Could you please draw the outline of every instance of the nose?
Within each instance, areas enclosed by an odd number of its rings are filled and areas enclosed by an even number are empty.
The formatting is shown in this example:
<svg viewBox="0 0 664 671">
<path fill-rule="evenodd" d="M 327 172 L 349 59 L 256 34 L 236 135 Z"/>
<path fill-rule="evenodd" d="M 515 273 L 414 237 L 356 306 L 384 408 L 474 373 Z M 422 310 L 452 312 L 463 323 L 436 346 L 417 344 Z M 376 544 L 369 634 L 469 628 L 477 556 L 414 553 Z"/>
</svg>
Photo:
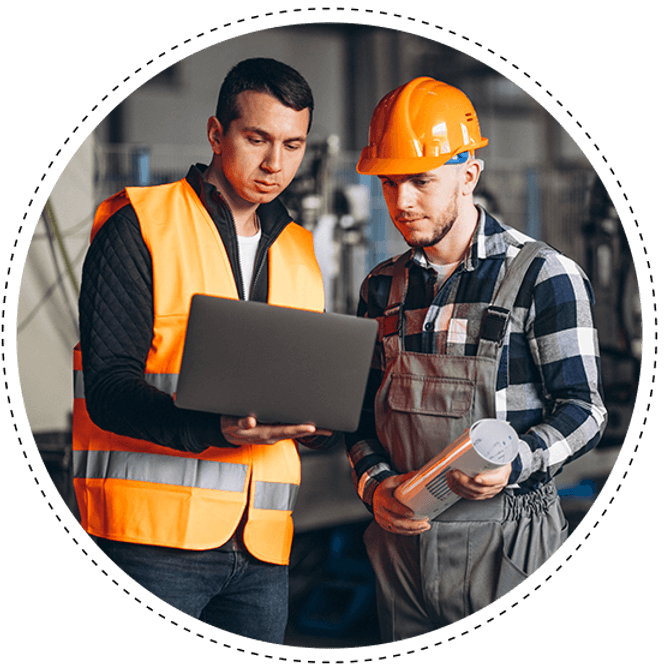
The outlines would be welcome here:
<svg viewBox="0 0 664 671">
<path fill-rule="evenodd" d="M 269 173 L 275 173 L 280 171 L 282 167 L 283 154 L 283 150 L 277 143 L 273 143 L 268 146 L 267 151 L 261 164 L 263 170 Z"/>
<path fill-rule="evenodd" d="M 408 182 L 397 183 L 394 187 L 393 200 L 396 209 L 402 211 L 407 211 L 413 209 L 414 205 L 413 190 L 411 186 Z"/>
</svg>

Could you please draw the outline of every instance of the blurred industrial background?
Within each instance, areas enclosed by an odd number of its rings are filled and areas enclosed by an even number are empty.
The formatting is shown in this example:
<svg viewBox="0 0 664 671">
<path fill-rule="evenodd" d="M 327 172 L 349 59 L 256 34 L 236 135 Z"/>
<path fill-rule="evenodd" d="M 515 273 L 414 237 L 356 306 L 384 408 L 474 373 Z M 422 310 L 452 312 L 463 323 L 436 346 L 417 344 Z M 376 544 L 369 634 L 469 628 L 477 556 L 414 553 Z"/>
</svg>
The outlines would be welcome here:
<svg viewBox="0 0 664 671">
<path fill-rule="evenodd" d="M 585 156 L 552 116 L 513 83 L 481 63 L 449 47 L 413 35 L 366 26 L 323 24 L 271 29 L 230 40 L 193 55 L 160 73 L 118 106 L 83 144 L 55 187 L 33 237 L 23 277 L 18 314 L 19 367 L 25 405 L 38 448 L 64 500 L 77 515 L 70 474 L 71 352 L 77 340 L 77 293 L 94 210 L 102 199 L 128 185 L 154 184 L 180 179 L 192 163 L 210 161 L 205 131 L 207 119 L 214 111 L 219 85 L 231 65 L 250 56 L 271 56 L 296 67 L 313 87 L 316 105 L 306 158 L 297 177 L 282 198 L 296 220 L 314 232 L 317 256 L 326 281 L 328 310 L 354 314 L 361 279 L 378 262 L 403 250 L 405 245 L 386 215 L 378 180 L 358 176 L 353 167 L 366 140 L 372 108 L 386 92 L 418 75 L 430 75 L 463 89 L 473 102 L 489 145 L 479 153 L 487 165 L 476 196 L 499 220 L 548 242 L 584 267 L 594 286 L 609 426 L 599 447 L 564 470 L 557 478 L 567 515 L 573 529 L 592 504 L 610 472 L 627 430 L 638 383 L 641 335 L 640 304 L 632 260 L 618 216 Z M 342 446 L 321 454 L 302 448 L 303 482 L 294 516 L 296 535 L 292 554 L 291 615 L 286 643 L 314 647 L 350 647 L 378 642 L 373 596 L 373 578 L 360 537 L 370 517 L 355 495 Z"/>
</svg>

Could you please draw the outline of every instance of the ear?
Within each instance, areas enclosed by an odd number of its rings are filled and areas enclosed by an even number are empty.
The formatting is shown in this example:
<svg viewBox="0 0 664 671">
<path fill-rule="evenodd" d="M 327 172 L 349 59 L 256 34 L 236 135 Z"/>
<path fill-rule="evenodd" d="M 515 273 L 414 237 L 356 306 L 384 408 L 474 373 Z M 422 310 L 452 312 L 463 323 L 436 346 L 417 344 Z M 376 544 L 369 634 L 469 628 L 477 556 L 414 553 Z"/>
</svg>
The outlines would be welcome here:
<svg viewBox="0 0 664 671">
<path fill-rule="evenodd" d="M 478 183 L 481 171 L 480 163 L 476 159 L 471 159 L 466 163 L 462 167 L 463 172 L 461 180 L 461 191 L 463 195 L 471 195 L 474 191 Z"/>
<path fill-rule="evenodd" d="M 223 128 L 218 120 L 215 116 L 211 116 L 208 120 L 207 127 L 207 135 L 209 143 L 215 155 L 221 154 L 221 148 L 223 132 Z"/>
</svg>

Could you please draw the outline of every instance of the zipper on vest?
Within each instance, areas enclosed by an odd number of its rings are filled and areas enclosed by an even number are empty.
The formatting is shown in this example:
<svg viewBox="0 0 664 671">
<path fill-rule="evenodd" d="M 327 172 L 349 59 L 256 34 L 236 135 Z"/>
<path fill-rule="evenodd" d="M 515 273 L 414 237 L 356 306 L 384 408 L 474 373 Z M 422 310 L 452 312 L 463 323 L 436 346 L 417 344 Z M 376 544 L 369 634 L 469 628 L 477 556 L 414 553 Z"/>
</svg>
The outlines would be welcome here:
<svg viewBox="0 0 664 671">
<path fill-rule="evenodd" d="M 289 223 L 289 221 L 280 221 L 275 231 L 273 231 L 270 237 L 260 251 L 260 256 L 258 264 L 255 268 L 250 289 L 250 300 L 255 299 L 255 291 L 257 280 L 264 269 L 267 261 L 269 249 Z M 269 286 L 268 288 L 268 297 L 269 295 Z M 263 233 L 266 232 L 262 228 Z"/>
<path fill-rule="evenodd" d="M 253 300 L 255 297 L 255 292 L 256 280 L 263 269 L 265 265 L 268 254 L 269 247 L 272 243 L 270 241 L 270 245 L 266 246 L 263 250 L 260 258 L 259 265 L 256 267 L 250 289 L 250 300 Z"/>
<path fill-rule="evenodd" d="M 241 266 L 237 230 L 233 214 L 229 206 L 228 211 L 231 221 L 234 235 L 233 238 L 234 256 L 237 262 L 237 270 L 239 277 L 239 286 L 236 278 L 234 277 L 239 298 L 241 300 L 245 300 L 244 291 L 244 280 Z M 233 265 L 231 261 L 231 266 Z"/>
<path fill-rule="evenodd" d="M 285 217 L 279 221 L 275 231 L 271 233 L 270 238 L 266 240 L 265 244 L 259 243 L 259 250 L 260 256 L 249 285 L 249 300 L 255 300 L 255 295 L 256 281 L 261 273 L 264 269 L 267 261 L 269 249 L 290 221 L 289 217 L 287 221 Z M 244 299 L 244 285 L 242 271 L 239 261 L 239 250 L 237 229 L 232 211 L 227 207 L 233 228 L 234 235 L 233 244 L 237 261 L 238 272 L 240 279 L 240 286 L 238 287 L 238 294 L 240 299 Z M 261 229 L 261 235 L 265 234 L 265 230 L 260 223 Z"/>
</svg>

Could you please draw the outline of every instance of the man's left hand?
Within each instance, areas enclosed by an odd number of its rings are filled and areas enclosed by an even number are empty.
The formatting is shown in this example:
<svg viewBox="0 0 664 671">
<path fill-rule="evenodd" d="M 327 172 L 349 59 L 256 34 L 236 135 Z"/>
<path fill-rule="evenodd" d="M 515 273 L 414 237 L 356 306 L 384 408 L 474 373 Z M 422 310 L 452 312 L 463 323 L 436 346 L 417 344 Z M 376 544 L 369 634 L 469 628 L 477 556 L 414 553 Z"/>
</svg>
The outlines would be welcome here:
<svg viewBox="0 0 664 671">
<path fill-rule="evenodd" d="M 456 470 L 450 472 L 447 477 L 449 486 L 452 491 L 463 498 L 471 500 L 480 500 L 492 498 L 503 490 L 507 484 L 513 467 L 509 464 L 500 468 L 480 474 L 474 478 L 469 477 L 460 471 Z"/>
<path fill-rule="evenodd" d="M 222 434 L 229 443 L 240 446 L 246 444 L 270 445 L 283 440 L 296 440 L 321 435 L 329 436 L 333 433 L 329 430 L 319 429 L 313 424 L 304 424 L 294 425 L 280 424 L 274 425 L 258 423 L 255 417 L 251 416 L 245 417 L 238 417 L 222 415 L 220 419 L 220 426 Z"/>
</svg>

